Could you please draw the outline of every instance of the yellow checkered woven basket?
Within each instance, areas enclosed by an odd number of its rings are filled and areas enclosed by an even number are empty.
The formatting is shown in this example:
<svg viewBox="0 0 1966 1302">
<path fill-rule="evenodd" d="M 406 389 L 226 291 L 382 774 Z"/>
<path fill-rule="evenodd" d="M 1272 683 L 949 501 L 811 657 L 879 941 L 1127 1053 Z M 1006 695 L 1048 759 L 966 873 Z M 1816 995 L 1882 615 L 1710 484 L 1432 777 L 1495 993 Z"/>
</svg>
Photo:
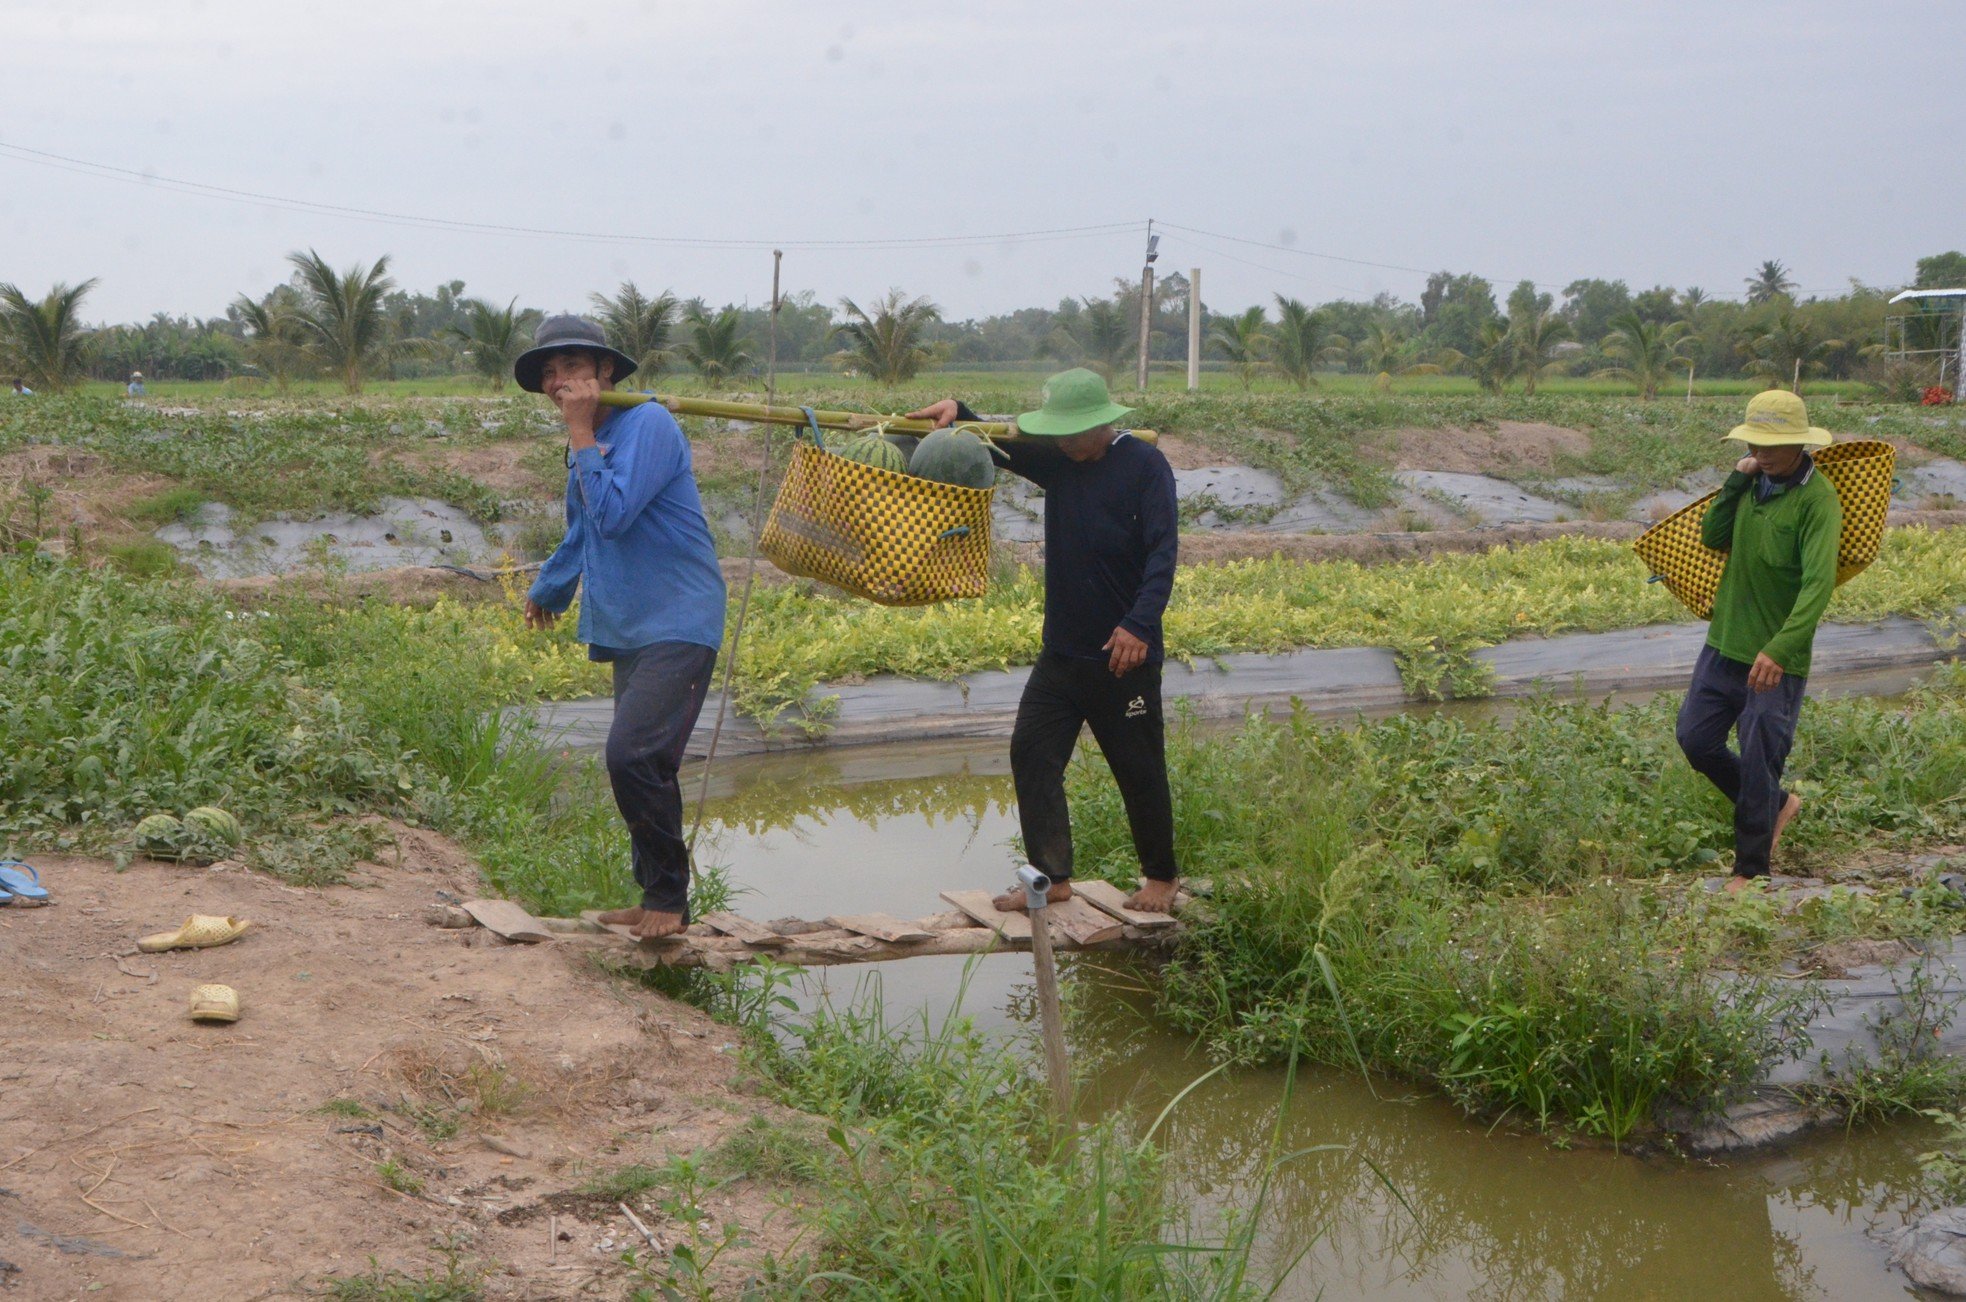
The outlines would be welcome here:
<svg viewBox="0 0 1966 1302">
<path fill-rule="evenodd" d="M 993 489 L 978 489 L 928 480 L 856 462 L 802 440 L 798 442 L 760 539 L 761 552 L 787 573 L 816 579 L 884 605 L 921 605 L 984 595 L 987 586 Z"/>
<path fill-rule="evenodd" d="M 1812 453 L 1816 466 L 1836 489 L 1843 509 L 1836 581 L 1839 586 L 1874 562 L 1880 550 L 1895 472 L 1895 449 L 1887 443 L 1867 440 L 1836 444 Z M 1711 618 L 1713 602 L 1728 556 L 1703 545 L 1700 528 L 1707 509 L 1717 493 L 1709 494 L 1648 529 L 1634 544 L 1635 551 L 1665 586 L 1700 619 Z"/>
</svg>

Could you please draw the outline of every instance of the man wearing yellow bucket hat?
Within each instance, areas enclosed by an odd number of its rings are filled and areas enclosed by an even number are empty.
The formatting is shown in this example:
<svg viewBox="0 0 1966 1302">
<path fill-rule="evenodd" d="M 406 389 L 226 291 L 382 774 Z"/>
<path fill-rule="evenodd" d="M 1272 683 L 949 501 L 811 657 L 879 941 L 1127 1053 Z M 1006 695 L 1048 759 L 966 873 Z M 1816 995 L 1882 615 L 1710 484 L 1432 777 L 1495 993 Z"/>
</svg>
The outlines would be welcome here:
<svg viewBox="0 0 1966 1302">
<path fill-rule="evenodd" d="M 1161 686 L 1163 614 L 1171 593 L 1178 551 L 1178 510 L 1172 469 L 1159 449 L 1116 428 L 1132 409 L 1113 403 L 1103 378 L 1082 367 L 1053 376 L 1044 384 L 1041 407 L 1016 418 L 1019 438 L 1003 445 L 1009 470 L 1045 490 L 1045 609 L 1041 652 L 1020 700 L 1011 743 L 1011 762 L 1026 856 L 1054 882 L 1047 899 L 1057 903 L 1071 897 L 1072 843 L 1063 776 L 1082 728 L 1089 726 L 1118 784 L 1146 883 L 1127 902 L 1136 910 L 1169 912 L 1177 887 L 1171 796 L 1166 766 Z M 980 418 L 951 398 L 911 414 L 943 425 Z M 1025 910 L 1024 892 L 1014 888 L 993 901 L 1001 912 Z"/>
<path fill-rule="evenodd" d="M 1800 808 L 1800 798 L 1783 790 L 1781 780 L 1798 721 L 1816 628 L 1834 589 L 1843 511 L 1834 485 L 1817 471 L 1808 450 L 1831 444 L 1832 434 L 1809 424 L 1805 404 L 1797 394 L 1773 389 L 1751 399 L 1744 421 L 1724 436 L 1750 446 L 1708 509 L 1702 524 L 1705 545 L 1729 555 L 1713 603 L 1709 634 L 1677 721 L 1676 739 L 1692 766 L 1715 784 L 1735 806 L 1736 857 L 1730 892 L 1769 872 L 1773 846 Z M 1728 747 L 1728 732 L 1738 731 L 1739 753 Z"/>
</svg>

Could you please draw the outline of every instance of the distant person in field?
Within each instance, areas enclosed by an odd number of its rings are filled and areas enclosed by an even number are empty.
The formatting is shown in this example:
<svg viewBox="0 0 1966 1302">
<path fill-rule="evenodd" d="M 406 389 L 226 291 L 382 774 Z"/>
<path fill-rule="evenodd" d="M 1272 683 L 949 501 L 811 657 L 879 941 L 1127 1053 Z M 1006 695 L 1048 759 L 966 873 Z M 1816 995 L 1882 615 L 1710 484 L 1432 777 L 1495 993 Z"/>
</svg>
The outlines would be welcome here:
<svg viewBox="0 0 1966 1302">
<path fill-rule="evenodd" d="M 1054 882 L 1047 899 L 1058 903 L 1070 898 L 1074 853 L 1063 777 L 1083 726 L 1089 725 L 1119 787 L 1146 883 L 1128 902 L 1135 909 L 1167 913 L 1175 900 L 1177 876 L 1162 704 L 1162 618 L 1171 594 L 1177 559 L 1178 517 L 1173 471 L 1159 449 L 1116 429 L 1132 409 L 1113 403 L 1103 378 L 1079 368 L 1049 378 L 1040 409 L 1016 418 L 1022 438 L 1002 444 L 1010 471 L 1045 491 L 1045 608 L 1041 653 L 1022 694 L 1011 740 L 1011 762 L 1025 853 Z M 940 426 L 979 419 L 967 406 L 947 398 L 913 414 Z M 993 901 L 1000 912 L 1026 909 L 1023 889 L 1015 887 Z"/>
<path fill-rule="evenodd" d="M 139 398 L 145 396 L 146 390 L 142 373 L 138 371 L 133 371 L 126 386 L 126 396 L 130 398 Z"/>
<path fill-rule="evenodd" d="M 691 448 L 676 421 L 659 402 L 624 409 L 599 406 L 599 395 L 636 370 L 636 361 L 607 345 L 602 327 L 587 318 L 561 314 L 541 323 L 533 346 L 516 359 L 513 372 L 521 389 L 545 394 L 558 408 L 568 434 L 567 534 L 543 567 L 525 599 L 527 626 L 547 630 L 581 592 L 578 634 L 594 660 L 612 662 L 615 710 L 604 756 L 617 806 L 630 834 L 632 871 L 641 896 L 637 906 L 605 912 L 601 919 L 645 939 L 677 934 L 689 924 L 690 858 L 684 838 L 682 793 L 677 777 L 686 744 L 706 698 L 724 626 L 726 589 L 692 470 Z"/>
<path fill-rule="evenodd" d="M 14 378 L 11 382 L 12 392 L 17 396 L 33 396 L 34 391 L 26 387 L 23 381 L 19 378 Z"/>
<path fill-rule="evenodd" d="M 1830 444 L 1832 434 L 1809 424 L 1804 402 L 1797 394 L 1775 389 L 1751 399 L 1744 422 L 1725 436 L 1750 446 L 1703 517 L 1703 542 L 1729 555 L 1715 598 L 1708 637 L 1676 724 L 1677 741 L 1694 768 L 1711 780 L 1734 805 L 1736 854 L 1730 893 L 1769 873 L 1773 848 L 1801 807 L 1801 799 L 1780 785 L 1799 719 L 1816 629 L 1834 589 L 1842 519 L 1840 499 L 1828 478 L 1818 473 L 1808 450 Z M 1738 731 L 1739 752 L 1728 748 L 1729 731 Z"/>
</svg>

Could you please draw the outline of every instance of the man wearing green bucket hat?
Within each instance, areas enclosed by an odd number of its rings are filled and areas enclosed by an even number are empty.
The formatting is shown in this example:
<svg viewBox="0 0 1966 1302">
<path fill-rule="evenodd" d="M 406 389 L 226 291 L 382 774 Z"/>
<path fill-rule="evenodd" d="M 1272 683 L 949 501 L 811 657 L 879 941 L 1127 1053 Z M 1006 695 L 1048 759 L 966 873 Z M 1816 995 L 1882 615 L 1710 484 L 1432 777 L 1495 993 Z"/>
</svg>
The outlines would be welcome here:
<svg viewBox="0 0 1966 1302">
<path fill-rule="evenodd" d="M 1173 472 L 1159 449 L 1116 428 L 1132 409 L 1113 403 L 1104 379 L 1088 369 L 1073 369 L 1046 381 L 1040 408 L 1016 418 L 1020 438 L 1000 446 L 1011 471 L 1045 491 L 1045 611 L 1041 653 L 1022 694 L 1011 742 L 1011 761 L 1026 856 L 1053 881 L 1048 899 L 1057 903 L 1071 897 L 1072 843 L 1063 776 L 1082 728 L 1089 725 L 1119 787 L 1146 883 L 1127 903 L 1143 911 L 1168 912 L 1177 886 L 1161 692 L 1162 617 L 1171 593 L 1178 550 L 1178 516 Z M 956 400 L 946 399 L 912 414 L 942 426 L 980 418 Z M 996 908 L 1010 913 L 1027 907 L 1019 887 L 996 898 Z"/>
<path fill-rule="evenodd" d="M 1724 436 L 1750 446 L 1705 513 L 1702 541 L 1729 556 L 1715 596 L 1708 638 L 1677 721 L 1677 741 L 1693 767 L 1713 782 L 1734 805 L 1736 854 L 1730 893 L 1769 873 L 1773 847 L 1801 807 L 1800 797 L 1783 790 L 1780 782 L 1797 726 L 1816 628 L 1834 589 L 1843 510 L 1829 478 L 1818 473 L 1807 449 L 1827 446 L 1833 435 L 1809 424 L 1804 401 L 1794 393 L 1773 389 L 1751 399 L 1744 421 Z M 1728 732 L 1738 731 L 1739 753 L 1728 747 Z"/>
</svg>

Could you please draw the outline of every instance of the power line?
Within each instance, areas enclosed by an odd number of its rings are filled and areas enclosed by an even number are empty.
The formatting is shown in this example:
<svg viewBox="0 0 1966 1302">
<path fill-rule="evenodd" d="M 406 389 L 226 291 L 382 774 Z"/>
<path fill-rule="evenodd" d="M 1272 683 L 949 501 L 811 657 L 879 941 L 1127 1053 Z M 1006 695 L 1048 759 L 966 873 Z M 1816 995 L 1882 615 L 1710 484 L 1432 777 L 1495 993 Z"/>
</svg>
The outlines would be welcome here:
<svg viewBox="0 0 1966 1302">
<path fill-rule="evenodd" d="M 1364 267 L 1429 276 L 1442 269 L 1389 263 L 1350 257 L 1299 248 L 1289 245 L 1246 238 L 1184 226 L 1161 220 L 1161 225 L 1171 229 L 1208 237 L 1300 256 Z M 1559 289 L 1556 283 L 1530 280 L 1539 289 Z M 1507 278 L 1495 278 L 1494 283 L 1503 283 Z"/>
<path fill-rule="evenodd" d="M 999 244 L 1077 239 L 1134 231 L 1143 225 L 1137 221 L 986 234 L 852 239 L 801 239 L 779 240 L 666 236 L 539 227 L 475 221 L 336 204 L 221 186 L 107 164 L 0 141 L 0 157 L 121 183 L 163 188 L 218 200 L 425 229 L 579 241 L 745 250 L 782 249 L 885 249 L 982 247 Z"/>
</svg>

